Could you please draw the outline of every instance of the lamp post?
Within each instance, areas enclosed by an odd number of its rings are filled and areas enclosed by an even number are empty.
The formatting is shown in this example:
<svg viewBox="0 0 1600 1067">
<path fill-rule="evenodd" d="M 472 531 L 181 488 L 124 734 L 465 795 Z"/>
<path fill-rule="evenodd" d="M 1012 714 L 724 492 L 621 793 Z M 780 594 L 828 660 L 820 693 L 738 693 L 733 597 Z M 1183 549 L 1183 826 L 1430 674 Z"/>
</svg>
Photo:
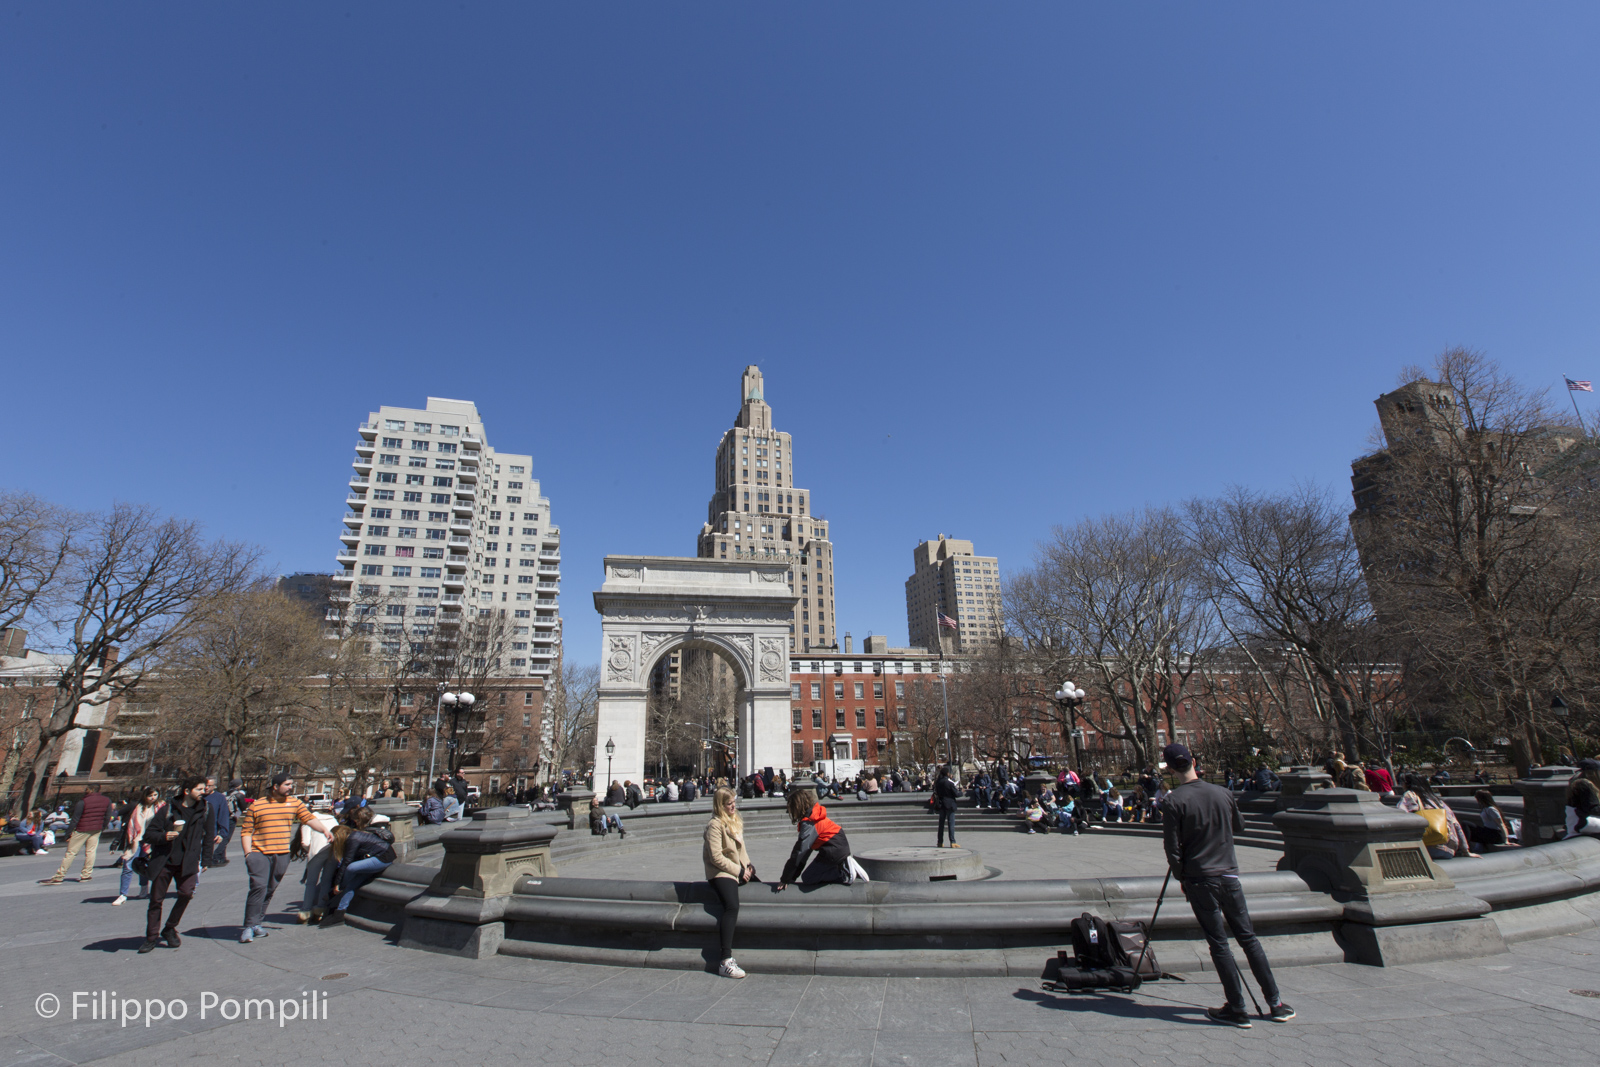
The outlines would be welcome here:
<svg viewBox="0 0 1600 1067">
<path fill-rule="evenodd" d="M 612 779 L 612 762 L 615 749 L 614 739 L 608 737 L 608 741 L 604 747 L 607 757 L 607 774 L 605 784 L 605 789 L 608 790 Z"/>
<path fill-rule="evenodd" d="M 209 775 L 214 775 L 218 772 L 216 765 L 218 756 L 223 745 L 222 737 L 213 736 L 207 744 L 208 761 L 207 770 Z"/>
<path fill-rule="evenodd" d="M 433 722 L 433 732 L 429 766 L 429 783 L 431 787 L 435 774 L 439 722 L 444 707 L 448 706 L 453 709 L 458 706 L 469 708 L 475 703 L 475 697 L 469 692 L 455 692 L 445 691 L 442 686 L 436 705 L 436 710 Z"/>
<path fill-rule="evenodd" d="M 943 701 L 945 752 L 945 762 L 951 764 L 955 762 L 951 753 L 951 733 L 949 724 L 948 703 L 948 698 L 943 660 L 938 663 Z"/>
<path fill-rule="evenodd" d="M 1553 697 L 1550 708 L 1551 713 L 1561 721 L 1567 738 L 1569 755 L 1573 760 L 1577 758 L 1569 723 L 1569 708 L 1560 695 L 1556 693 Z"/>
<path fill-rule="evenodd" d="M 1071 725 L 1069 729 L 1073 744 L 1078 774 L 1081 780 L 1083 774 L 1082 759 L 1082 747 L 1080 743 L 1080 734 L 1077 727 L 1078 709 L 1086 697 L 1086 692 L 1076 687 L 1073 681 L 1065 681 L 1053 696 L 1069 713 Z"/>
</svg>

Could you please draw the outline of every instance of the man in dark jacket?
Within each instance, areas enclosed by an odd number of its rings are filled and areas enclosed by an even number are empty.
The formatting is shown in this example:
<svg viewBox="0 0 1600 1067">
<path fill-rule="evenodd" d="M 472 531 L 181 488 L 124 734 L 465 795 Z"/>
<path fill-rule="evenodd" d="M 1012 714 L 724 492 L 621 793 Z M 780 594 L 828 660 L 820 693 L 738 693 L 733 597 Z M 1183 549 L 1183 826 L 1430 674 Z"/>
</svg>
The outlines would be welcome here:
<svg viewBox="0 0 1600 1067">
<path fill-rule="evenodd" d="M 225 849 L 233 831 L 229 796 L 219 791 L 216 776 L 208 776 L 207 781 L 207 794 L 206 801 L 213 820 L 213 842 L 205 863 L 205 867 L 219 867 L 227 865 L 228 861 L 225 856 Z"/>
<path fill-rule="evenodd" d="M 102 795 L 100 784 L 94 783 L 89 786 L 89 793 L 74 805 L 68 829 L 70 837 L 66 852 L 52 878 L 42 880 L 41 884 L 61 884 L 73 859 L 81 850 L 85 854 L 78 882 L 85 882 L 91 879 L 100 836 L 108 824 L 113 807 L 109 799 Z"/>
<path fill-rule="evenodd" d="M 640 786 L 628 780 L 624 782 L 625 800 L 626 805 L 632 810 L 644 803 L 644 797 Z"/>
<path fill-rule="evenodd" d="M 933 806 L 938 815 L 937 847 L 944 847 L 944 838 L 947 828 L 950 838 L 950 847 L 956 848 L 954 817 L 957 809 L 960 793 L 951 765 L 945 764 L 940 770 L 934 785 Z"/>
<path fill-rule="evenodd" d="M 462 806 L 462 816 L 466 817 L 470 798 L 468 782 L 458 770 L 454 775 L 450 784 L 454 786 L 456 795 Z"/>
<path fill-rule="evenodd" d="M 148 821 L 142 840 L 150 849 L 148 861 L 152 882 L 145 940 L 138 951 L 147 954 L 163 941 L 172 949 L 180 948 L 181 942 L 178 926 L 195 891 L 199 871 L 206 855 L 213 846 L 214 832 L 210 809 L 205 800 L 205 783 L 201 778 L 184 779 L 178 794 L 157 809 Z M 163 904 L 169 889 L 175 890 L 177 898 L 164 926 L 162 922 Z"/>
<path fill-rule="evenodd" d="M 1162 802 L 1164 842 L 1171 875 L 1178 880 L 1206 937 L 1215 968 L 1229 1000 L 1225 1007 L 1207 1009 L 1208 1016 L 1215 1021 L 1249 1029 L 1252 1020 L 1244 1008 L 1245 987 L 1227 939 L 1229 930 L 1240 945 L 1269 1005 L 1269 1019 L 1286 1023 L 1296 1012 L 1283 1002 L 1264 950 L 1254 934 L 1241 886 L 1234 845 L 1234 835 L 1245 829 L 1232 792 L 1199 779 L 1193 756 L 1185 746 L 1172 743 L 1162 752 L 1166 767 L 1178 773 L 1181 782 Z"/>
</svg>

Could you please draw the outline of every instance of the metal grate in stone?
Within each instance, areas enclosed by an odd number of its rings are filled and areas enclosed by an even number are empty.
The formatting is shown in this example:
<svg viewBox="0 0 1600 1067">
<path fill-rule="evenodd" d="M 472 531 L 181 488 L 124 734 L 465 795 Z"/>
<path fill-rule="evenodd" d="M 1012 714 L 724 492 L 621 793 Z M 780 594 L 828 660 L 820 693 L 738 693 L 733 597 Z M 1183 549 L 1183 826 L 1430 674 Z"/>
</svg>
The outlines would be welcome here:
<svg viewBox="0 0 1600 1067">
<path fill-rule="evenodd" d="M 1378 850 L 1377 856 L 1384 880 L 1431 879 L 1432 875 L 1420 852 L 1413 848 Z"/>
</svg>

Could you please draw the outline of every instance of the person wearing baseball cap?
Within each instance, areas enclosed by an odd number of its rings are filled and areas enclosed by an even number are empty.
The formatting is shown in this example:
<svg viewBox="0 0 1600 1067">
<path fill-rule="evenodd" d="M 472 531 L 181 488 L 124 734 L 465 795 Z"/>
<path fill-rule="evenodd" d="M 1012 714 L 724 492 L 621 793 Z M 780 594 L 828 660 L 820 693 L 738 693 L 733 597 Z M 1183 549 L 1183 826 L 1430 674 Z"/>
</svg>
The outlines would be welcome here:
<svg viewBox="0 0 1600 1067">
<path fill-rule="evenodd" d="M 1178 775 L 1180 781 L 1162 803 L 1164 844 L 1172 876 L 1178 880 L 1203 931 L 1229 1003 L 1223 1007 L 1207 1009 L 1209 1019 L 1247 1029 L 1253 1024 L 1245 1008 L 1245 986 L 1227 938 L 1229 931 L 1237 939 L 1269 1005 L 1269 1019 L 1284 1023 L 1295 1016 L 1293 1009 L 1283 1002 L 1265 953 L 1253 930 L 1240 881 L 1233 836 L 1245 829 L 1232 792 L 1200 779 L 1193 754 L 1183 744 L 1169 744 L 1163 751 L 1163 766 Z"/>
</svg>

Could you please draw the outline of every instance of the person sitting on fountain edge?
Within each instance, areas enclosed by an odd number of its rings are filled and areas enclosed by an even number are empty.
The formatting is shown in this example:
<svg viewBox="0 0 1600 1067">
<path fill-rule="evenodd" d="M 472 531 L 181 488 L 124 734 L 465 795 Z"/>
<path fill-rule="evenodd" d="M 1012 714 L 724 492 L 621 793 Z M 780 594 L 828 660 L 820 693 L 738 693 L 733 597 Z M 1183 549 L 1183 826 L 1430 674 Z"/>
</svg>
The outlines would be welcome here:
<svg viewBox="0 0 1600 1067">
<path fill-rule="evenodd" d="M 852 884 L 857 877 L 868 880 L 866 873 L 851 856 L 848 839 L 840 826 L 827 817 L 825 806 L 818 803 L 815 793 L 808 789 L 794 789 L 788 794 L 786 806 L 790 819 L 798 828 L 798 838 L 774 891 L 782 891 L 793 881 L 808 885 L 832 883 Z M 817 858 L 807 867 L 807 860 L 813 851 Z"/>
</svg>

